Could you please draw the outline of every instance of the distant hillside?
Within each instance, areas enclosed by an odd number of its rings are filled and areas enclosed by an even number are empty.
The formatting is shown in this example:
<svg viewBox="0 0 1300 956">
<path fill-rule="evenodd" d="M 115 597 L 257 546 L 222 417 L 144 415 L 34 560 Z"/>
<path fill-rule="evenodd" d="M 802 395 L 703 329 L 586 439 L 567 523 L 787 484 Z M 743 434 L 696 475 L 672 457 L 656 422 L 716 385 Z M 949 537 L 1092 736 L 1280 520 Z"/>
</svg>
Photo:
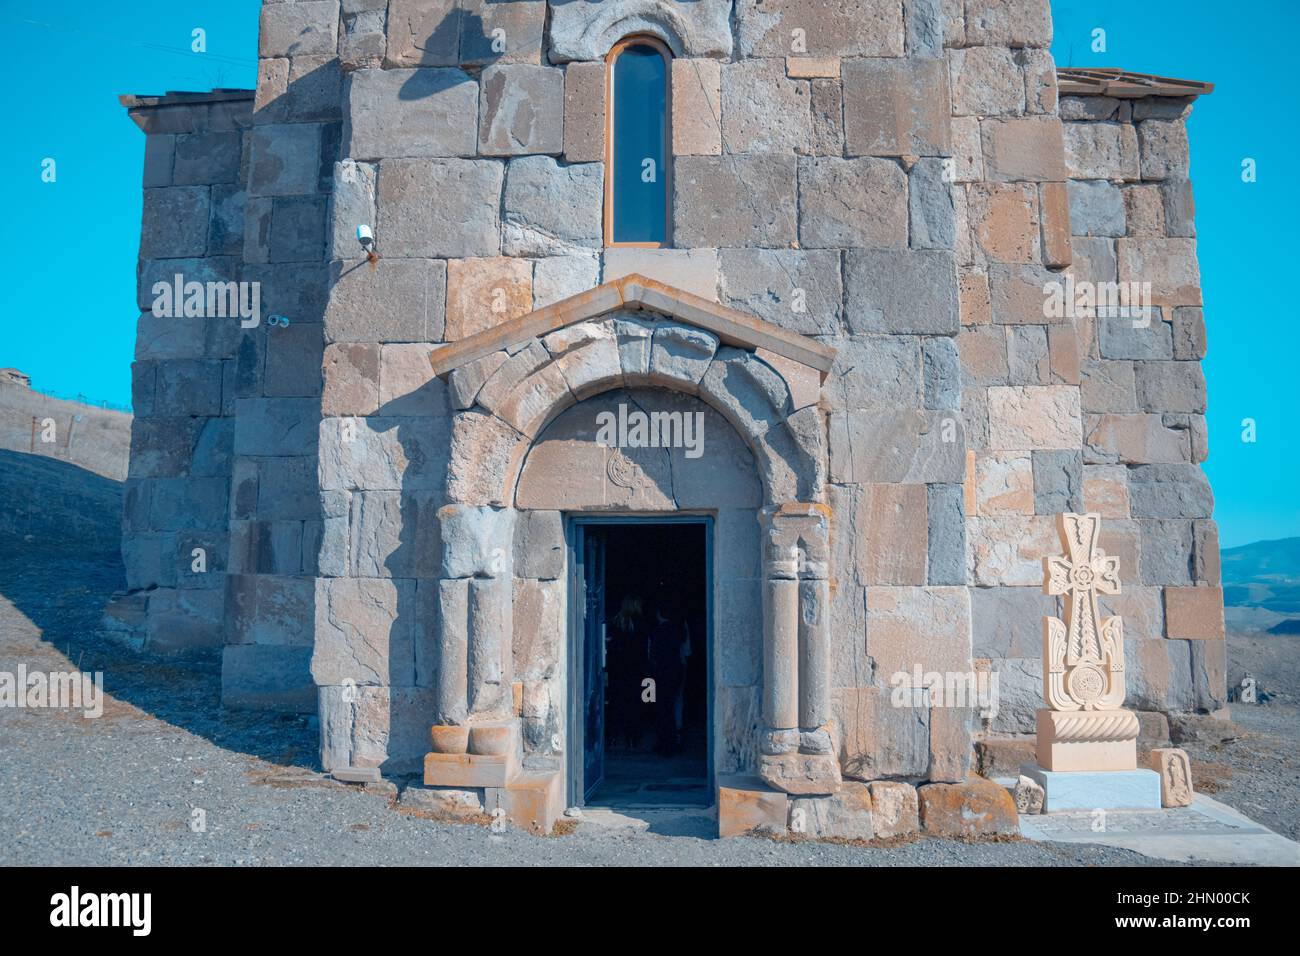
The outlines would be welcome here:
<svg viewBox="0 0 1300 956">
<path fill-rule="evenodd" d="M 1229 622 L 1239 627 L 1288 634 L 1300 633 L 1300 536 L 1269 541 L 1262 541 L 1222 551 L 1222 568 L 1225 603 L 1229 609 Z"/>
<path fill-rule="evenodd" d="M 128 467 L 132 416 L 125 412 L 80 402 L 56 398 L 30 388 L 26 375 L 14 369 L 0 369 L 0 449 L 60 460 L 119 482 L 125 479 Z"/>
</svg>

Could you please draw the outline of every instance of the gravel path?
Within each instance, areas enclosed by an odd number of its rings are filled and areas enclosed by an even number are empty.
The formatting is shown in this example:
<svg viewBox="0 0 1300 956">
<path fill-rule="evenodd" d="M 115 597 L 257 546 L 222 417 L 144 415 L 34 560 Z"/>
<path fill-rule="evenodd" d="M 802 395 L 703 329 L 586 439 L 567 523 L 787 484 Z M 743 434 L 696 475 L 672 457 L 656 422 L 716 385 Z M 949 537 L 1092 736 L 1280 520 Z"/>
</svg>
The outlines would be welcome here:
<svg viewBox="0 0 1300 956">
<path fill-rule="evenodd" d="M 1231 703 L 1232 724 L 1224 732 L 1227 738 L 1182 742 L 1191 759 L 1195 787 L 1292 840 L 1300 841 L 1300 635 L 1271 635 L 1264 633 L 1228 634 L 1228 683 L 1237 684 L 1245 671 L 1254 674 L 1261 689 L 1274 696 L 1266 703 L 1253 704 Z"/>
<path fill-rule="evenodd" d="M 706 820 L 676 818 L 656 819 L 649 832 L 585 822 L 566 835 L 543 838 L 429 820 L 395 809 L 390 795 L 337 783 L 315 772 L 315 723 L 304 718 L 226 711 L 219 707 L 219 662 L 215 655 L 186 661 L 139 658 L 97 638 L 96 629 L 103 603 L 120 582 L 121 568 L 112 559 L 36 553 L 0 546 L 0 671 L 14 672 L 22 662 L 31 669 L 103 671 L 109 696 L 103 717 L 91 719 L 61 711 L 0 709 L 0 863 L 90 865 L 191 864 L 454 865 L 947 865 L 1004 866 L 1150 865 L 1156 862 L 1131 852 L 1103 847 L 1019 842 L 976 844 L 927 839 L 892 848 L 778 842 L 764 839 L 708 840 Z M 206 826 L 198 833 L 190 824 L 201 815 Z"/>
</svg>

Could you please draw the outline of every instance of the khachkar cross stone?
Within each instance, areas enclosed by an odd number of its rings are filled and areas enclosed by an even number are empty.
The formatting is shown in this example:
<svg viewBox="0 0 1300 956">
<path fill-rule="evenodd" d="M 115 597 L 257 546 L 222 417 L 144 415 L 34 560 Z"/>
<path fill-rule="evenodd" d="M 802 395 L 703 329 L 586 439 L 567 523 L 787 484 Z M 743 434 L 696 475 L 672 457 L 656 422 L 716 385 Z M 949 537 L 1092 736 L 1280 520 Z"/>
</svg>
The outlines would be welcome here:
<svg viewBox="0 0 1300 956">
<path fill-rule="evenodd" d="M 1097 546 L 1100 529 L 1100 515 L 1066 513 L 1057 516 L 1057 528 L 1065 555 L 1044 557 L 1044 594 L 1064 597 L 1065 620 L 1050 616 L 1043 619 L 1043 673 L 1046 708 L 1037 712 L 1037 760 L 1042 769 L 1060 771 L 1135 770 L 1139 724 L 1135 713 L 1121 709 L 1125 694 L 1122 618 L 1099 616 L 1098 595 L 1120 594 L 1119 558 L 1105 555 Z"/>
</svg>

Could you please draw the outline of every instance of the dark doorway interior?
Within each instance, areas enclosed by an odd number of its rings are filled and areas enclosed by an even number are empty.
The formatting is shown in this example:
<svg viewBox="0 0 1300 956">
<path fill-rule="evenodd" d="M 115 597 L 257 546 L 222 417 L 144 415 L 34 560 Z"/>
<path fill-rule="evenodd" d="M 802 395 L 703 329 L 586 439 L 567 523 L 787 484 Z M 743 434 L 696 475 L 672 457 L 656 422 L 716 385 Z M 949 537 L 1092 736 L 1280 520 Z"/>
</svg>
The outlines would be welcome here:
<svg viewBox="0 0 1300 956">
<path fill-rule="evenodd" d="M 582 636 L 582 677 L 583 795 L 587 804 L 614 806 L 707 806 L 711 801 L 709 782 L 709 609 L 708 526 L 705 521 L 639 522 L 622 523 L 586 523 L 580 524 L 582 616 L 576 633 Z"/>
</svg>

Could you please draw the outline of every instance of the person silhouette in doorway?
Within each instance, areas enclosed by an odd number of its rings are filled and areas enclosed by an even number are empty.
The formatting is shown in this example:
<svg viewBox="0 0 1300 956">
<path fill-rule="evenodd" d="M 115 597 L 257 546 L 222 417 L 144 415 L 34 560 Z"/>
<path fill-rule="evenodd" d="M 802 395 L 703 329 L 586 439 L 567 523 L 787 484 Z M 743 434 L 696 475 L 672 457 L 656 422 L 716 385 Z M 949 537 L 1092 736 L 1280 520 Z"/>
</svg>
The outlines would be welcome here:
<svg viewBox="0 0 1300 956">
<path fill-rule="evenodd" d="M 687 634 L 670 596 L 662 596 L 654 604 L 653 622 L 647 636 L 647 649 L 650 674 L 655 683 L 654 718 L 656 733 L 655 752 L 661 756 L 674 756 L 681 751 L 678 723 L 678 701 L 682 692 L 686 672 L 685 660 L 690 651 Z"/>
</svg>

